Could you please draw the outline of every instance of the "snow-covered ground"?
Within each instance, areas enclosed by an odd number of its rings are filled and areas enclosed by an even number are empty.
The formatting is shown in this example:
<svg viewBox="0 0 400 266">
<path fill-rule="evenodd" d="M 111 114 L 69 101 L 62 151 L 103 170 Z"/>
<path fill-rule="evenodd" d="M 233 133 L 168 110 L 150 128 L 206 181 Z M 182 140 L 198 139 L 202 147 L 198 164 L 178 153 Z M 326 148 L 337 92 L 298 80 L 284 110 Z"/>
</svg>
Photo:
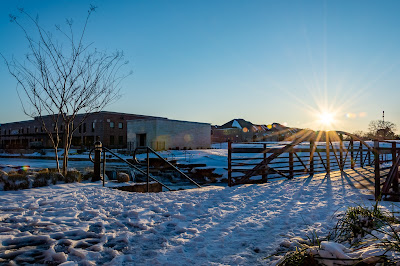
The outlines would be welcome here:
<svg viewBox="0 0 400 266">
<path fill-rule="evenodd" d="M 145 194 L 125 192 L 109 188 L 103 188 L 100 183 L 76 183 L 16 191 L 0 191 L 0 261 L 13 261 L 17 264 L 29 263 L 62 262 L 84 264 L 135 265 L 237 265 L 270 264 L 264 258 L 293 243 L 296 236 L 304 238 L 314 232 L 321 236 L 325 235 L 336 222 L 335 213 L 352 205 L 363 204 L 370 207 L 371 191 L 356 189 L 347 176 L 343 178 L 332 173 L 331 178 L 320 175 L 314 177 L 272 182 L 260 185 L 245 185 L 233 187 L 211 186 L 190 190 Z M 212 150 L 166 151 L 161 153 L 163 157 L 183 163 L 205 163 L 210 168 L 216 168 L 215 172 L 226 176 L 227 160 L 226 144 L 217 145 Z M 28 165 L 33 168 L 54 167 L 52 161 L 21 158 L 0 158 L 0 165 L 19 166 Z M 89 161 L 70 161 L 70 168 L 93 167 Z M 143 153 L 138 159 L 146 158 Z"/>
<path fill-rule="evenodd" d="M 127 192 L 101 187 L 100 183 L 65 184 L 26 190 L 0 192 L 0 259 L 12 260 L 18 264 L 49 261 L 58 262 L 70 262 L 82 264 L 137 265 L 218 265 L 222 264 L 237 265 L 269 264 L 263 259 L 296 236 L 304 237 L 314 230 L 319 235 L 325 235 L 336 221 L 333 217 L 336 211 L 343 210 L 349 205 L 360 204 L 370 205 L 368 198 L 369 191 L 352 188 L 343 178 L 317 176 L 313 178 L 301 178 L 285 181 L 277 181 L 259 185 L 245 185 L 233 187 L 210 186 L 204 188 L 170 192 L 144 194 Z"/>
</svg>

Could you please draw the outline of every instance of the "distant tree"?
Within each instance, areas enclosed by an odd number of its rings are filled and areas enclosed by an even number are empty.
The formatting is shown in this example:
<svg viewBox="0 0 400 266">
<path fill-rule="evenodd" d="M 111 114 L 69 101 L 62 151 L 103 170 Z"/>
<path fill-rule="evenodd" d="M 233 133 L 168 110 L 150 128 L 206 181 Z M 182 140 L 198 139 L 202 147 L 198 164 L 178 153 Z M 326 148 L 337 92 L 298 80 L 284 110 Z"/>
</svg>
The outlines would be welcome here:
<svg viewBox="0 0 400 266">
<path fill-rule="evenodd" d="M 120 75 L 120 68 L 128 62 L 123 62 L 123 53 L 119 51 L 113 53 L 101 52 L 93 48 L 92 43 L 84 44 L 84 38 L 89 19 L 96 7 L 90 6 L 82 30 L 76 34 L 72 26 L 72 20 L 66 20 L 67 30 L 63 30 L 60 26 L 56 26 L 55 34 L 44 29 L 39 23 L 38 17 L 34 18 L 21 8 L 19 12 L 25 22 L 20 22 L 21 18 L 10 14 L 10 20 L 21 29 L 28 43 L 28 51 L 23 62 L 13 58 L 8 60 L 2 55 L 10 73 L 17 81 L 19 89 L 18 94 L 25 113 L 29 116 L 38 119 L 47 133 L 54 148 L 58 172 L 60 169 L 57 149 L 62 144 L 64 151 L 62 173 L 66 175 L 68 164 L 68 153 L 71 146 L 72 136 L 75 131 L 85 120 L 90 113 L 100 111 L 111 102 L 119 97 L 119 86 L 121 81 L 126 75 Z M 76 117 L 78 113 L 86 114 L 78 122 Z M 64 128 L 61 135 L 60 127 Z"/>
<path fill-rule="evenodd" d="M 365 138 L 367 134 L 364 132 L 360 130 L 356 131 L 352 134 L 354 135 L 361 139 Z"/>
<path fill-rule="evenodd" d="M 394 131 L 396 130 L 396 125 L 393 123 L 389 121 L 378 120 L 374 120 L 369 123 L 369 131 L 368 133 L 369 137 L 380 139 L 395 139 L 395 135 Z"/>
</svg>

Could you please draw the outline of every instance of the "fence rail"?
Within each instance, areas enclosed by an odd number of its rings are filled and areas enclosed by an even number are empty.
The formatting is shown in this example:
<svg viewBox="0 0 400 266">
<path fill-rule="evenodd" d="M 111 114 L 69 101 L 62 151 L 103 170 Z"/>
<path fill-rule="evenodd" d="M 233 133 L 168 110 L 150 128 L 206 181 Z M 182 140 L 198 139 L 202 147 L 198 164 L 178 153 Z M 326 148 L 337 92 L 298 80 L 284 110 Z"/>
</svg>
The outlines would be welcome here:
<svg viewBox="0 0 400 266">
<path fill-rule="evenodd" d="M 323 133 L 324 141 L 318 143 L 317 134 L 311 131 L 287 144 L 251 143 L 236 143 L 228 142 L 228 180 L 229 186 L 250 183 L 263 183 L 275 179 L 290 179 L 297 176 L 312 175 L 324 172 L 328 174 L 332 171 L 343 171 L 347 169 L 353 169 L 357 167 L 374 166 L 375 197 L 377 198 L 399 192 L 398 183 L 400 159 L 400 146 L 395 142 L 376 140 L 369 144 L 353 135 L 342 131 L 331 131 Z M 321 132 L 318 135 L 321 139 Z"/>
</svg>

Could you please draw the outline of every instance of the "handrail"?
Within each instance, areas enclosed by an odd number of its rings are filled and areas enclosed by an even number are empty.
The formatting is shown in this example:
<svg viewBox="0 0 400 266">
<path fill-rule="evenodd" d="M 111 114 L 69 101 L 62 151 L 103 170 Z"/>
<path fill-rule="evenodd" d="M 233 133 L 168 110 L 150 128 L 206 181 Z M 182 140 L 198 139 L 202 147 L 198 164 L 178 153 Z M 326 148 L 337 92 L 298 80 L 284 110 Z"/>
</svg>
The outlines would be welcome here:
<svg viewBox="0 0 400 266">
<path fill-rule="evenodd" d="M 383 195 L 384 194 L 386 194 L 389 192 L 390 186 L 393 181 L 394 178 L 396 178 L 396 176 L 398 173 L 398 168 L 400 164 L 400 155 L 398 155 L 395 162 L 391 167 L 386 180 L 384 183 L 382 190 Z"/>
<path fill-rule="evenodd" d="M 131 167 L 143 174 L 147 176 L 164 187 L 170 191 L 172 191 L 172 189 L 171 189 L 167 186 L 153 177 L 149 174 L 145 172 L 133 164 L 126 160 L 121 157 L 109 149 L 105 147 L 102 147 L 98 149 L 103 149 L 109 152 L 116 157 L 127 164 Z M 90 151 L 89 156 L 90 160 L 94 163 L 91 154 L 96 148 L 94 148 Z M 103 158 L 103 162 L 104 164 L 104 160 Z"/>
<path fill-rule="evenodd" d="M 297 152 L 310 152 L 309 160 L 310 168 L 306 167 L 309 165 L 300 160 L 299 161 L 307 173 L 314 174 L 314 163 L 313 159 L 316 152 L 318 155 L 321 163 L 324 167 L 327 173 L 329 173 L 331 169 L 330 162 L 331 158 L 330 154 L 332 153 L 340 170 L 343 171 L 349 154 L 350 153 L 351 158 L 350 162 L 352 167 L 353 167 L 352 163 L 354 158 L 353 152 L 357 151 L 356 158 L 360 155 L 360 163 L 363 167 L 365 160 L 372 154 L 379 153 L 379 149 L 371 146 L 363 140 L 353 134 L 342 131 L 334 131 L 338 134 L 339 142 L 336 147 L 330 133 L 326 132 L 327 138 L 325 142 L 326 149 L 317 148 L 321 145 L 316 142 L 319 137 L 312 136 L 315 132 L 310 130 L 298 136 L 288 144 L 280 145 L 280 148 L 272 146 L 267 148 L 255 147 L 248 148 L 244 147 L 238 147 L 234 148 L 228 146 L 228 180 L 231 180 L 232 176 L 231 173 L 235 172 L 235 169 L 232 169 L 232 153 L 255 153 L 264 154 L 264 158 L 256 164 L 252 163 L 247 165 L 254 166 L 239 177 L 235 177 L 235 183 L 239 184 L 248 182 L 252 176 L 258 175 L 259 173 L 267 168 L 272 170 L 273 161 L 285 153 L 289 153 L 289 167 L 288 171 L 292 178 L 294 170 L 293 168 L 294 164 L 293 157 L 294 154 L 298 160 Z M 360 141 L 360 148 L 365 146 L 367 152 L 364 159 L 363 154 L 358 154 L 363 152 L 351 146 L 352 142 L 351 141 L 347 149 L 343 147 L 343 135 L 347 135 L 353 140 Z M 310 140 L 310 148 L 299 147 L 298 145 L 305 140 Z M 325 161 L 322 157 L 319 151 L 323 151 L 327 152 L 327 157 Z M 345 155 L 343 160 L 343 150 L 345 150 Z M 267 157 L 266 153 L 273 153 Z M 243 160 L 251 159 L 250 157 Z"/>
<path fill-rule="evenodd" d="M 268 157 L 263 159 L 261 162 L 252 169 L 245 174 L 240 180 L 240 182 L 245 182 L 250 179 L 251 176 L 262 168 L 266 165 L 270 163 L 270 162 L 278 157 L 283 153 L 287 152 L 288 151 L 295 146 L 303 141 L 304 141 L 304 139 L 310 135 L 312 134 L 310 132 L 306 135 L 296 139 L 290 143 L 279 149 L 277 153 L 274 153 Z M 264 151 L 265 154 L 268 151 Z"/>
<path fill-rule="evenodd" d="M 151 148 L 147 146 L 142 146 L 144 147 L 137 147 L 134 152 L 133 157 L 134 162 L 137 164 L 141 165 L 141 163 L 137 160 L 136 155 L 137 151 L 141 149 L 142 150 L 146 149 L 147 153 L 150 151 L 151 152 L 166 163 L 173 168 L 183 176 L 187 179 L 191 181 L 193 183 L 198 187 L 201 188 L 201 186 L 196 182 L 188 176 L 175 166 L 168 161 L 162 157 L 155 151 Z"/>
</svg>

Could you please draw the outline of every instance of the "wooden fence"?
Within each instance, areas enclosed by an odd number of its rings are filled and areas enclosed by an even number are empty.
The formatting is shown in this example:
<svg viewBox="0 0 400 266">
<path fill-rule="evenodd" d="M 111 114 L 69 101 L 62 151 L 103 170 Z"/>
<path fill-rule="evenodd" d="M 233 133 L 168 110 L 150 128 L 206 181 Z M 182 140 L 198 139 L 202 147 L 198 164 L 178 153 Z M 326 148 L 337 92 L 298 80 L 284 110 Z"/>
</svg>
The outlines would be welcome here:
<svg viewBox="0 0 400 266">
<path fill-rule="evenodd" d="M 249 183 L 263 183 L 275 179 L 290 179 L 297 176 L 312 175 L 316 173 L 325 173 L 329 174 L 332 171 L 342 171 L 359 167 L 373 166 L 374 171 L 375 193 L 375 197 L 378 198 L 383 195 L 389 195 L 398 194 L 398 166 L 400 163 L 400 143 L 385 141 L 375 141 L 367 143 L 348 133 L 344 132 L 325 132 L 325 142 L 317 142 L 315 137 L 308 137 L 308 141 L 306 142 L 299 138 L 289 143 L 264 143 L 260 142 L 246 143 L 236 143 L 228 142 L 228 181 L 230 186 Z"/>
</svg>

